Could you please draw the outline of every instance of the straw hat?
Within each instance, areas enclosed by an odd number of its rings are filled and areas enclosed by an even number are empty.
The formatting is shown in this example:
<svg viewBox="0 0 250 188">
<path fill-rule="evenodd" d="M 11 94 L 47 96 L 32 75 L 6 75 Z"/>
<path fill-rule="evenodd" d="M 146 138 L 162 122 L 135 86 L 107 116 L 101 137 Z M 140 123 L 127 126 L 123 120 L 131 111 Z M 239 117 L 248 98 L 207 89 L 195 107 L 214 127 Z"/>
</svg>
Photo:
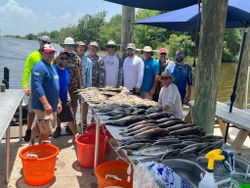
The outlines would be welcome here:
<svg viewBox="0 0 250 188">
<path fill-rule="evenodd" d="M 95 41 L 93 41 L 89 43 L 88 48 L 92 47 L 92 46 L 96 47 L 97 51 L 99 51 L 99 46 L 97 42 Z"/>
<path fill-rule="evenodd" d="M 152 48 L 150 46 L 146 46 L 141 50 L 144 52 L 153 52 Z"/>
<path fill-rule="evenodd" d="M 173 74 L 168 73 L 170 72 L 165 71 L 163 72 L 162 72 L 160 77 L 159 80 L 162 80 L 164 78 L 171 77 L 173 82 L 174 78 L 175 80 L 174 76 L 171 75 Z"/>
<path fill-rule="evenodd" d="M 107 44 L 105 46 L 106 48 L 111 47 L 115 47 L 117 50 L 117 45 L 113 40 L 109 40 Z"/>
<path fill-rule="evenodd" d="M 136 48 L 134 43 L 131 43 L 127 44 L 126 50 L 127 49 L 131 49 L 135 50 Z"/>
</svg>

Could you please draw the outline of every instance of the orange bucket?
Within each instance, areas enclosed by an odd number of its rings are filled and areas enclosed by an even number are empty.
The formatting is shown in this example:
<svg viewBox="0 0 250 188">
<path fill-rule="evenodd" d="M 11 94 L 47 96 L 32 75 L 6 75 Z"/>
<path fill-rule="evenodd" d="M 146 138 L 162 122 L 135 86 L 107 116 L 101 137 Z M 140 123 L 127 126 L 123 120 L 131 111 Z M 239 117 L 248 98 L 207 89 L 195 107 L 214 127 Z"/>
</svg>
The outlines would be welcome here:
<svg viewBox="0 0 250 188">
<path fill-rule="evenodd" d="M 95 174 L 97 178 L 98 182 L 98 188 L 104 188 L 108 186 L 119 186 L 125 188 L 132 188 L 133 186 L 133 174 L 132 172 L 130 176 L 131 180 L 130 182 L 127 182 L 128 177 L 127 170 L 129 165 L 127 162 L 119 161 L 109 161 L 99 165 L 96 169 Z M 121 180 L 117 180 L 113 178 L 109 178 L 112 176 L 115 176 Z"/>
<path fill-rule="evenodd" d="M 108 130 L 106 129 L 105 125 L 101 125 L 100 128 L 100 134 L 104 135 L 106 139 L 107 138 L 109 141 L 112 137 L 112 136 Z M 91 124 L 87 126 L 86 131 L 87 133 L 94 134 L 96 133 L 96 124 Z M 106 147 L 105 149 L 106 153 L 110 151 L 111 147 L 109 143 L 109 142 L 106 143 Z"/>
<path fill-rule="evenodd" d="M 81 166 L 87 168 L 93 168 L 94 166 L 95 145 L 95 135 L 93 134 L 83 134 L 85 135 L 76 136 L 75 140 L 76 140 L 77 145 L 78 161 L 80 165 Z M 100 135 L 99 142 L 99 151 L 98 164 L 102 163 L 104 160 L 105 152 L 105 148 L 106 144 L 105 141 L 105 137 L 102 135 Z"/>
<path fill-rule="evenodd" d="M 22 149 L 19 153 L 19 157 L 21 158 L 23 167 L 24 178 L 24 182 L 30 185 L 35 185 L 35 186 L 47 184 L 48 183 L 54 179 L 54 175 L 56 160 L 57 155 L 59 154 L 59 150 L 56 146 L 49 144 L 41 144 L 39 145 L 29 146 Z"/>
</svg>

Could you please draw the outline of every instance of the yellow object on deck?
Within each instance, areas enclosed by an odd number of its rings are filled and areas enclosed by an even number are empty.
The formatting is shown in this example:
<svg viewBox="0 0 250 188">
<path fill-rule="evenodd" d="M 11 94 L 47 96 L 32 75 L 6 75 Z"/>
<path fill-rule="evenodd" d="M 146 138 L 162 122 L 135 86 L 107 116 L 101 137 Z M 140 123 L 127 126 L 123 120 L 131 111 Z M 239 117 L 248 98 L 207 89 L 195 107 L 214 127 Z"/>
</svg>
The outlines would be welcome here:
<svg viewBox="0 0 250 188">
<path fill-rule="evenodd" d="M 222 155 L 221 156 L 222 150 L 220 149 L 215 149 L 211 151 L 204 156 L 208 159 L 208 164 L 207 169 L 213 171 L 214 169 L 214 161 L 219 161 L 224 160 L 225 157 Z"/>
</svg>

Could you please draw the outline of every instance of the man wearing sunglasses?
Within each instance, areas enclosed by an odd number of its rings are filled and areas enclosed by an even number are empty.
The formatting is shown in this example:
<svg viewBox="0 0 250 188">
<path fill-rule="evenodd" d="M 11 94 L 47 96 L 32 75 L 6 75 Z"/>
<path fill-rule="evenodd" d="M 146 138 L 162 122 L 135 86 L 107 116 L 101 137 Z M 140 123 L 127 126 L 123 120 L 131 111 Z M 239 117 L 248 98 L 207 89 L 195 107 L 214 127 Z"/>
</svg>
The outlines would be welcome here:
<svg viewBox="0 0 250 188">
<path fill-rule="evenodd" d="M 76 129 L 76 125 L 71 108 L 70 103 L 71 99 L 68 91 L 68 87 L 70 78 L 70 74 L 68 70 L 66 68 L 70 55 L 67 51 L 61 51 L 56 59 L 56 65 L 53 66 L 57 73 L 59 77 L 60 95 L 60 99 L 62 103 L 62 111 L 58 114 L 57 119 L 57 127 L 53 134 L 53 137 L 56 138 L 60 136 L 61 134 L 61 122 L 68 122 L 68 126 L 74 136 L 77 132 Z"/>
<path fill-rule="evenodd" d="M 122 67 L 122 61 L 120 57 L 116 54 L 117 48 L 117 46 L 115 42 L 111 40 L 105 45 L 107 51 L 107 55 L 104 57 L 105 75 L 105 86 L 110 86 L 117 87 L 122 86 L 122 74 L 123 76 Z"/>
<path fill-rule="evenodd" d="M 28 96 L 30 96 L 29 99 L 28 110 L 27 125 L 27 129 L 25 134 L 24 139 L 26 142 L 29 142 L 31 135 L 31 129 L 35 114 L 32 110 L 32 106 L 31 101 L 32 101 L 31 97 L 31 90 L 29 84 L 31 73 L 33 66 L 42 59 L 42 55 L 41 51 L 45 44 L 50 44 L 51 42 L 50 38 L 47 36 L 45 35 L 38 38 L 39 44 L 40 45 L 38 50 L 36 50 L 30 54 L 29 55 L 26 60 L 24 67 L 22 79 L 22 86 L 24 93 Z"/>
<path fill-rule="evenodd" d="M 74 51 L 75 47 L 77 47 L 77 45 L 72 37 L 67 37 L 64 39 L 64 43 L 62 45 L 66 51 L 70 54 L 68 62 L 66 65 L 66 68 L 70 71 L 69 92 L 71 100 L 71 105 L 74 117 L 75 120 L 77 108 L 79 100 L 79 97 L 76 92 L 79 89 L 83 88 L 83 81 L 82 68 L 82 64 L 81 60 L 78 56 Z M 70 133 L 70 131 L 67 126 L 66 129 L 66 131 Z"/>
<path fill-rule="evenodd" d="M 32 77 L 31 81 L 32 91 L 32 107 L 37 117 L 37 123 L 39 130 L 40 134 L 39 139 L 39 144 L 44 140 L 48 140 L 49 136 L 52 132 L 51 129 L 55 122 L 56 112 L 60 113 L 62 109 L 59 92 L 59 78 L 57 73 L 51 64 L 54 59 L 56 51 L 50 44 L 45 44 L 42 50 L 42 60 L 35 64 L 32 70 Z M 36 132 L 34 129 L 36 127 L 34 125 L 32 132 Z"/>
<path fill-rule="evenodd" d="M 191 99 L 192 75 L 192 70 L 191 66 L 190 66 L 184 62 L 185 54 L 186 53 L 182 50 L 177 50 L 175 54 L 175 62 L 173 63 L 169 63 L 167 67 L 166 66 L 166 71 L 170 72 L 175 78 L 174 82 L 178 88 L 179 91 L 181 96 L 182 102 L 183 104 L 187 104 L 190 100 Z M 187 90 L 186 92 L 186 87 L 188 84 Z"/>
<path fill-rule="evenodd" d="M 143 60 L 139 57 L 135 55 L 135 52 L 136 48 L 134 43 L 129 43 L 126 48 L 128 57 L 126 57 L 123 64 L 124 86 L 134 93 L 139 94 L 142 85 L 144 72 L 144 65 Z"/>
</svg>

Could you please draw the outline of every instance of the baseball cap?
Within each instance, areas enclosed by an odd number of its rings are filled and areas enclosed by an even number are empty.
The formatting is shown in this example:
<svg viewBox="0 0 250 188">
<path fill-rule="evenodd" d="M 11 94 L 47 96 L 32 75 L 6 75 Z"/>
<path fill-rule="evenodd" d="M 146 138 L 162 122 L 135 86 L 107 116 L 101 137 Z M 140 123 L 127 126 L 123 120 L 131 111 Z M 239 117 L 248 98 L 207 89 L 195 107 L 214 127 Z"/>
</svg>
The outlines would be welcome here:
<svg viewBox="0 0 250 188">
<path fill-rule="evenodd" d="M 56 51 L 53 46 L 49 44 L 45 44 L 42 51 L 46 53 L 52 52 L 56 52 Z"/>
<path fill-rule="evenodd" d="M 135 51 L 136 48 L 134 43 L 131 43 L 127 44 L 126 50 L 127 49 L 134 49 Z"/>
<path fill-rule="evenodd" d="M 160 48 L 159 51 L 160 55 L 161 54 L 163 53 L 168 54 L 168 50 L 165 48 Z"/>
<path fill-rule="evenodd" d="M 63 54 L 67 55 L 69 58 L 70 54 L 70 53 L 65 50 L 61 50 L 63 51 L 60 51 L 58 56 L 62 55 Z"/>
<path fill-rule="evenodd" d="M 38 40 L 45 43 L 51 43 L 51 40 L 49 36 L 45 35 L 44 35 L 40 37 L 39 36 Z"/>
</svg>

